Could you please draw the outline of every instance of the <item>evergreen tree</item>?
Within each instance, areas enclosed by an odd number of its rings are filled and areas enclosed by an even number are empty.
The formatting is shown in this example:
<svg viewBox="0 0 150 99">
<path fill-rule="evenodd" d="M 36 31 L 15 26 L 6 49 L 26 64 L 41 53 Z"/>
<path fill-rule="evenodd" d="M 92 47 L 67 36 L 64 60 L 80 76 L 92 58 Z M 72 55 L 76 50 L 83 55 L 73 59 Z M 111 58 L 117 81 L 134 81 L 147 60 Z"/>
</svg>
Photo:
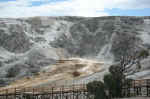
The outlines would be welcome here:
<svg viewBox="0 0 150 99">
<path fill-rule="evenodd" d="M 100 81 L 94 81 L 87 84 L 87 89 L 89 93 L 94 95 L 95 96 L 94 99 L 106 99 L 105 88 L 104 83 Z"/>
<path fill-rule="evenodd" d="M 104 78 L 103 81 L 104 79 L 104 84 L 106 89 L 109 93 L 109 97 L 115 97 L 117 93 L 115 89 L 117 88 L 115 88 L 116 84 L 116 83 L 114 79 L 112 74 L 107 74 L 103 76 L 105 77 Z"/>
</svg>

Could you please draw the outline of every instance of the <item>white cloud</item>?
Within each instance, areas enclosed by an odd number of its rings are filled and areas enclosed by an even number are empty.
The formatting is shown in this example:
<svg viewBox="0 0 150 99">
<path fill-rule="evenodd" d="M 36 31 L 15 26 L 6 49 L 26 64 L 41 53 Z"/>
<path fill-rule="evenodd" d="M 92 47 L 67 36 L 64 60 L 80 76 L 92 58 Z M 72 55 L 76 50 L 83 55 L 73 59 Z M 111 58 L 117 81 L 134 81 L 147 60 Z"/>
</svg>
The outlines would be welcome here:
<svg viewBox="0 0 150 99">
<path fill-rule="evenodd" d="M 41 16 L 85 16 L 89 17 L 96 16 L 106 16 L 110 14 L 106 12 L 105 13 L 105 9 L 119 8 L 122 9 L 136 9 L 149 8 L 150 6 L 150 0 L 71 0 L 56 2 L 48 2 L 49 0 L 15 0 L 17 1 L 1 2 L 0 3 L 0 9 L 1 15 L 0 17 L 22 17 Z M 33 1 L 36 2 L 36 1 L 45 2 L 44 4 L 37 6 L 33 6 L 32 3 Z"/>
</svg>

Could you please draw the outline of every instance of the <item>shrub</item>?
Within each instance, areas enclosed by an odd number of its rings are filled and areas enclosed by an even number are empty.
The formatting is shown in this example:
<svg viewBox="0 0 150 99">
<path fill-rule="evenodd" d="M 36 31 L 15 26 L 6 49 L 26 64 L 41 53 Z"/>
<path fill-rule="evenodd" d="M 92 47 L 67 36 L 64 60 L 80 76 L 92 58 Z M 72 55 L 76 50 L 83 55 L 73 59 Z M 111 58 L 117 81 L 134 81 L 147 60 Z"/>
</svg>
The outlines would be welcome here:
<svg viewBox="0 0 150 99">
<path fill-rule="evenodd" d="M 32 73 L 33 75 L 38 73 L 39 72 L 40 72 L 39 68 L 30 68 L 31 75 Z"/>
<path fill-rule="evenodd" d="M 0 66 L 1 68 L 3 64 L 0 60 Z"/>
<path fill-rule="evenodd" d="M 32 75 L 36 76 L 39 76 L 40 74 L 41 73 L 37 72 Z"/>
<path fill-rule="evenodd" d="M 31 79 L 28 75 L 26 78 L 27 80 Z"/>
<path fill-rule="evenodd" d="M 143 51 L 139 52 L 139 57 L 138 55 L 139 59 L 141 57 L 145 58 L 149 56 L 149 52 L 146 50 L 141 50 Z"/>
<path fill-rule="evenodd" d="M 3 79 L 0 79 L 0 87 L 3 87 L 6 83 Z"/>
<path fill-rule="evenodd" d="M 15 67 L 12 67 L 7 70 L 7 74 L 6 77 L 13 77 L 17 76 L 17 73 L 18 75 L 20 71 L 20 67 L 19 69 L 16 65 Z"/>
<path fill-rule="evenodd" d="M 100 81 L 94 81 L 87 84 L 87 89 L 89 93 L 94 95 L 95 96 L 94 99 L 106 99 L 105 88 L 104 83 Z"/>
</svg>

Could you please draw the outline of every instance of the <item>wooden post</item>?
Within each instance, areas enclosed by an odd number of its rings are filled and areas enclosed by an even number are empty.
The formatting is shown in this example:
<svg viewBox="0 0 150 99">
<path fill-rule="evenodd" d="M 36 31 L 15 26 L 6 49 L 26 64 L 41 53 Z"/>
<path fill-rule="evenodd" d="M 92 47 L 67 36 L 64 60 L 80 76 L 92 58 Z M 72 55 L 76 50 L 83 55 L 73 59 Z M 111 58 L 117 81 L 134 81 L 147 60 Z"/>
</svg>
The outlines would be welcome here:
<svg viewBox="0 0 150 99">
<path fill-rule="evenodd" d="M 16 88 L 13 90 L 15 91 L 14 94 L 14 98 L 16 99 Z"/>
<path fill-rule="evenodd" d="M 26 99 L 26 97 L 25 93 L 26 89 L 24 87 L 22 94 L 24 99 L 25 98 Z"/>
<path fill-rule="evenodd" d="M 32 98 L 34 98 L 34 87 L 33 89 L 32 92 L 33 90 L 32 94 Z"/>
<path fill-rule="evenodd" d="M 8 99 L 8 89 L 5 90 L 6 92 L 5 96 L 7 96 L 4 98 Z"/>
<path fill-rule="evenodd" d="M 150 97 L 150 86 L 148 86 L 148 91 L 147 94 L 148 92 L 148 97 Z"/>
<path fill-rule="evenodd" d="M 53 94 L 53 90 L 54 90 L 52 86 L 52 92 L 51 96 L 52 94 L 52 99 L 54 98 Z"/>
<path fill-rule="evenodd" d="M 65 91 L 64 93 L 65 89 L 63 85 L 62 88 L 62 99 L 65 93 Z"/>
<path fill-rule="evenodd" d="M 133 85 L 134 91 L 134 96 L 136 96 L 136 92 L 135 85 L 135 81 L 133 81 Z"/>
<path fill-rule="evenodd" d="M 72 90 L 73 94 L 73 99 L 74 99 L 74 97 L 75 87 L 74 89 L 75 85 L 73 83 L 73 92 Z"/>
<path fill-rule="evenodd" d="M 147 92 L 147 96 L 149 96 L 149 83 L 147 79 L 146 82 L 146 86 Z"/>
<path fill-rule="evenodd" d="M 60 97 L 60 99 L 61 99 L 62 89 L 60 86 L 60 92 L 58 92 L 58 93 Z"/>
</svg>

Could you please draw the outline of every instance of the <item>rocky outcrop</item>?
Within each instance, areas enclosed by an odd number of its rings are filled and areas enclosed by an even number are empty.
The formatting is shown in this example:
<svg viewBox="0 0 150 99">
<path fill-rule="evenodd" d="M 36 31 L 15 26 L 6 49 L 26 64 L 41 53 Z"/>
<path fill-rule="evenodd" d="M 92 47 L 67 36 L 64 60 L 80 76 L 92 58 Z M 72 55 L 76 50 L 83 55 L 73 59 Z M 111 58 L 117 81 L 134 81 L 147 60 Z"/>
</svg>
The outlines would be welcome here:
<svg viewBox="0 0 150 99">
<path fill-rule="evenodd" d="M 41 68 L 48 66 L 55 63 L 59 59 L 68 58 L 73 57 L 90 58 L 100 61 L 109 62 L 117 62 L 121 56 L 125 55 L 129 55 L 144 49 L 149 50 L 150 48 L 150 17 L 127 17 L 112 16 L 108 17 L 85 18 L 81 17 L 44 17 L 22 18 L 15 19 L 1 18 L 0 21 L 0 77 L 2 80 L 11 81 L 19 78 L 25 76 L 29 76 L 36 72 L 40 71 Z M 9 69 L 15 68 L 19 68 L 17 75 L 11 77 L 7 77 Z"/>
</svg>

